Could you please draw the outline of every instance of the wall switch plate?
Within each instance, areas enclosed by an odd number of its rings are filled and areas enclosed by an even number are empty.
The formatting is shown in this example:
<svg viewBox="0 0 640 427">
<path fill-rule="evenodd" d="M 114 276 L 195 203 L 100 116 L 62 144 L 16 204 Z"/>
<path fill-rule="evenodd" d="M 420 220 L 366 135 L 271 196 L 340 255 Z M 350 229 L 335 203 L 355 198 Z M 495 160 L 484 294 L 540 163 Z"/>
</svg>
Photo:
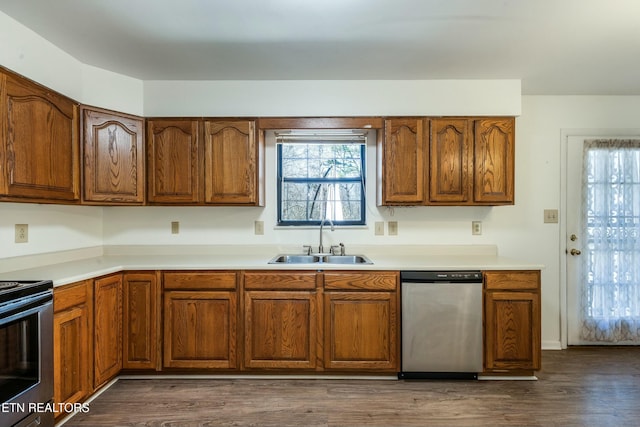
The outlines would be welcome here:
<svg viewBox="0 0 640 427">
<path fill-rule="evenodd" d="M 398 222 L 396 221 L 389 221 L 388 224 L 388 233 L 391 237 L 392 236 L 398 235 Z"/>
<path fill-rule="evenodd" d="M 472 221 L 472 235 L 481 235 L 482 233 L 482 222 L 480 221 Z"/>
<path fill-rule="evenodd" d="M 375 222 L 375 235 L 384 235 L 384 222 L 380 221 L 376 221 L 378 222 Z"/>
<path fill-rule="evenodd" d="M 544 223 L 558 223 L 558 210 L 556 209 L 545 209 L 544 212 Z"/>
<path fill-rule="evenodd" d="M 179 225 L 179 221 L 172 221 L 171 224 L 171 234 L 179 234 L 179 230 L 180 226 Z"/>
<path fill-rule="evenodd" d="M 254 234 L 257 235 L 264 235 L 264 221 L 260 221 L 256 220 L 255 222 L 254 220 Z"/>
<path fill-rule="evenodd" d="M 28 241 L 28 224 L 15 224 L 15 243 L 27 243 Z"/>
</svg>

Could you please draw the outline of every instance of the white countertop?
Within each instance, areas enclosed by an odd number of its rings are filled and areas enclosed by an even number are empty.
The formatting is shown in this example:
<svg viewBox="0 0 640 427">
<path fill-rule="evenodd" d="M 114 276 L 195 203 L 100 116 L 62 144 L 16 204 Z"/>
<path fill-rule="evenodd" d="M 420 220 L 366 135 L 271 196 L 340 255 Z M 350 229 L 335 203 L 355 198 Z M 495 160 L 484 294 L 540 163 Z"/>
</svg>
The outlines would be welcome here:
<svg viewBox="0 0 640 427">
<path fill-rule="evenodd" d="M 15 270 L 4 270 L 0 275 L 0 280 L 21 280 L 50 279 L 57 286 L 97 277 L 125 270 L 539 270 L 544 266 L 499 256 L 495 247 L 490 245 L 472 246 L 428 246 L 360 247 L 347 251 L 349 255 L 361 254 L 366 256 L 374 263 L 356 265 L 346 264 L 268 264 L 269 260 L 278 254 L 287 253 L 300 253 L 293 248 L 267 246 L 147 247 L 143 246 L 127 247 L 105 247 L 100 255 Z M 34 264 L 39 263 L 46 263 L 42 257 L 34 257 Z M 14 265 L 24 265 L 23 259 Z"/>
</svg>

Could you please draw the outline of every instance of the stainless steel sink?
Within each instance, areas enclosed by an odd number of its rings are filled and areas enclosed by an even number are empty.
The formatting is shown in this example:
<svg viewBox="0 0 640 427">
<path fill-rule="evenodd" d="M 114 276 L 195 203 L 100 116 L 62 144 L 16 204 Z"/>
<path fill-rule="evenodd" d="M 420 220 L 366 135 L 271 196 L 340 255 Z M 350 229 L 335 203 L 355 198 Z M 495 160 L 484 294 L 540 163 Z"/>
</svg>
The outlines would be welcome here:
<svg viewBox="0 0 640 427">
<path fill-rule="evenodd" d="M 310 255 L 279 255 L 268 262 L 271 264 L 290 263 L 297 264 L 316 263 L 320 262 L 321 257 Z"/>
<path fill-rule="evenodd" d="M 270 260 L 268 264 L 344 264 L 348 264 L 352 265 L 357 264 L 374 264 L 368 258 L 363 255 L 311 255 L 289 254 L 280 254 Z"/>
<path fill-rule="evenodd" d="M 347 264 L 373 264 L 369 259 L 362 255 L 330 255 L 323 257 L 323 263 Z"/>
</svg>

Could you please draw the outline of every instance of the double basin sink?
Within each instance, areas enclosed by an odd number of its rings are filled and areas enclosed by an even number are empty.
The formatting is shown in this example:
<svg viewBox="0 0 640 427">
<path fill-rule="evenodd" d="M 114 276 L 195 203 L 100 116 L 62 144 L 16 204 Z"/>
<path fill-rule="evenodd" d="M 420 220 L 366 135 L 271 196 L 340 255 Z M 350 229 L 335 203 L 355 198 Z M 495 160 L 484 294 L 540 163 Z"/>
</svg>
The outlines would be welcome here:
<svg viewBox="0 0 640 427">
<path fill-rule="evenodd" d="M 352 265 L 365 264 L 373 264 L 368 258 L 363 255 L 343 255 L 321 254 L 303 255 L 305 254 L 282 254 L 275 257 L 269 261 L 269 264 L 348 264 Z"/>
</svg>

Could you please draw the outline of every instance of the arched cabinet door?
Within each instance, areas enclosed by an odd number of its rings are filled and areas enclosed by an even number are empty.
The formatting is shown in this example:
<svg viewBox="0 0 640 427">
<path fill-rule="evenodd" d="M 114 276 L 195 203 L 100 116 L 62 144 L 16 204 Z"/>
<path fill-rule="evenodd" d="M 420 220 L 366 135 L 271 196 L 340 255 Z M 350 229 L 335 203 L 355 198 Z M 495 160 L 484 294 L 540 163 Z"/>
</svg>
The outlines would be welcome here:
<svg viewBox="0 0 640 427">
<path fill-rule="evenodd" d="M 423 118 L 394 118 L 385 120 L 384 134 L 382 147 L 382 182 L 383 186 L 382 205 L 420 205 L 424 203 L 425 197 L 425 186 L 427 163 L 427 153 L 426 138 L 428 134 L 428 120 Z"/>
<path fill-rule="evenodd" d="M 74 101 L 22 77 L 0 71 L 0 197 L 21 201 L 41 201 L 47 203 L 77 202 L 79 198 L 80 175 L 79 162 L 78 106 Z"/>
<path fill-rule="evenodd" d="M 478 204 L 514 204 L 514 118 L 495 118 L 476 120 L 475 125 L 475 162 L 474 201 Z"/>
<path fill-rule="evenodd" d="M 152 119 L 147 121 L 147 168 L 148 202 L 152 204 L 198 204 L 201 199 L 200 194 L 201 189 L 200 178 L 201 169 L 199 160 L 201 156 L 200 131 L 200 121 L 193 119 Z"/>
<path fill-rule="evenodd" d="M 144 118 L 92 108 L 81 107 L 83 145 L 83 202 L 87 204 L 128 204 L 139 205 L 145 203 L 144 150 Z"/>
<path fill-rule="evenodd" d="M 255 121 L 251 120 L 237 121 L 212 120 L 204 122 L 205 169 L 205 203 L 210 204 L 237 205 L 255 205 L 259 203 L 258 190 L 258 144 L 256 140 L 256 130 Z"/>
</svg>

